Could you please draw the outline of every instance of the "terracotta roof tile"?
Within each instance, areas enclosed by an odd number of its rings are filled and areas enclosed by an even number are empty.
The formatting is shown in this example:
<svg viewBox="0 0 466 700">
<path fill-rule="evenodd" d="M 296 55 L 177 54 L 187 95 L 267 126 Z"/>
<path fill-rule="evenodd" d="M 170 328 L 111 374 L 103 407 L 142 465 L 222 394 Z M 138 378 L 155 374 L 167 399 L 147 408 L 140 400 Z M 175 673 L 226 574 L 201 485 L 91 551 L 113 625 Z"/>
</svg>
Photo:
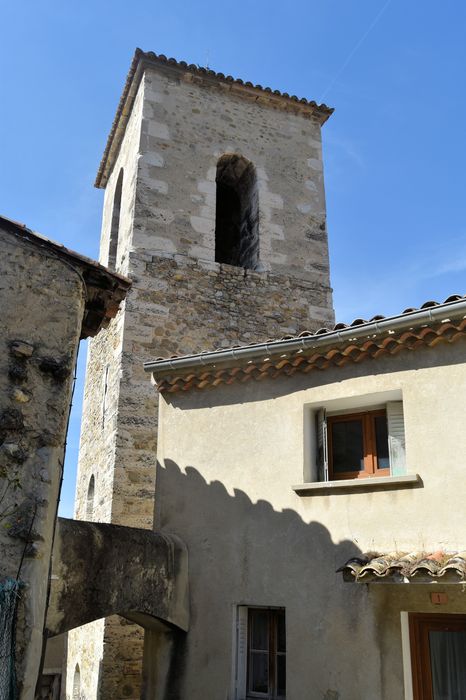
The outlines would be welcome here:
<svg viewBox="0 0 466 700">
<path fill-rule="evenodd" d="M 433 347 L 441 341 L 451 343 L 466 335 L 466 318 L 459 323 L 445 323 L 433 328 L 427 327 L 417 332 L 404 333 L 399 336 L 370 340 L 361 344 L 351 343 L 340 349 L 331 349 L 321 353 L 301 354 L 273 361 L 250 362 L 245 367 L 222 367 L 197 374 L 165 376 L 157 381 L 158 391 L 172 393 L 182 390 L 199 389 L 238 382 L 243 382 L 252 378 L 256 379 L 275 378 L 283 373 L 290 376 L 297 372 L 306 373 L 314 369 L 324 370 L 332 366 L 342 367 L 350 363 L 357 363 L 369 359 L 377 359 L 384 355 L 395 355 L 404 350 L 413 350 L 422 346 Z"/>
<path fill-rule="evenodd" d="M 262 345 L 267 349 L 260 357 L 244 360 L 233 360 L 228 363 L 215 362 L 215 358 L 209 357 L 209 363 L 186 370 L 173 371 L 166 369 L 155 378 L 160 392 L 172 393 L 248 381 L 252 379 L 259 380 L 286 375 L 291 376 L 297 372 L 304 373 L 314 370 L 324 370 L 332 366 L 343 366 L 385 356 L 392 356 L 404 351 L 412 351 L 421 347 L 434 347 L 440 343 L 452 343 L 466 336 L 466 317 L 418 322 L 406 330 L 393 331 L 389 329 L 376 334 L 370 324 L 391 320 L 379 315 L 368 321 L 358 318 L 350 324 L 337 323 L 332 329 L 322 328 L 314 332 L 305 331 L 295 336 L 288 335 L 279 339 L 269 340 L 262 344 L 254 343 L 229 348 L 230 351 L 256 347 Z M 418 309 L 406 309 L 401 316 L 459 301 L 466 300 L 466 296 L 451 295 L 442 303 L 428 301 Z M 278 346 L 283 341 L 292 341 L 300 338 L 310 340 L 309 344 L 291 352 L 274 353 L 274 346 Z M 338 332 L 354 327 L 363 328 L 367 324 L 368 332 L 358 337 L 339 338 Z M 321 340 L 329 335 L 329 344 L 321 343 L 318 347 L 312 348 L 312 338 Z M 209 353 L 201 353 L 192 358 L 201 359 Z M 169 358 L 175 361 L 184 358 L 176 355 Z M 159 358 L 155 361 L 164 362 L 168 358 Z M 225 347 L 211 352 L 225 351 Z"/>
<path fill-rule="evenodd" d="M 372 552 L 351 558 L 336 571 L 342 573 L 345 581 L 366 583 L 382 580 L 386 582 L 411 582 L 440 579 L 447 581 L 460 582 L 466 581 L 466 552 L 449 553 L 442 550 L 433 552 L 420 552 L 379 554 Z"/>
<path fill-rule="evenodd" d="M 369 319 L 357 318 L 350 323 L 338 322 L 330 328 L 322 327 L 316 330 L 304 330 L 295 335 L 287 334 L 278 338 L 268 338 L 261 342 L 269 344 L 285 340 L 297 339 L 307 337 L 311 337 L 320 336 L 349 328 L 384 320 L 391 318 L 381 315 L 376 315 Z M 454 294 L 445 299 L 443 302 L 429 301 L 422 304 L 419 308 L 415 307 L 410 307 L 402 311 L 402 315 L 413 313 L 419 310 L 439 306 L 464 299 L 466 300 L 466 295 L 462 295 Z M 257 341 L 246 344 L 228 346 L 230 350 L 257 345 Z M 182 357 L 182 355 L 176 354 L 168 356 L 162 356 L 155 358 L 159 360 Z M 225 350 L 224 346 L 209 349 L 209 351 Z"/>
</svg>

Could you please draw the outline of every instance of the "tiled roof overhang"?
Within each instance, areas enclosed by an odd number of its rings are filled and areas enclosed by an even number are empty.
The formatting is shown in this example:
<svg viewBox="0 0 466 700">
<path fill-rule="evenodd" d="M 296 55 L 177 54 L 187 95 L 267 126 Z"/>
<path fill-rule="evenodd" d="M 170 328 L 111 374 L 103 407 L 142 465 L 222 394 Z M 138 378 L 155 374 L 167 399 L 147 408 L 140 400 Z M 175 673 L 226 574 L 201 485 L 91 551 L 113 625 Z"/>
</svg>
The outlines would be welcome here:
<svg viewBox="0 0 466 700">
<path fill-rule="evenodd" d="M 345 581 L 361 583 L 432 583 L 436 581 L 444 583 L 466 583 L 466 552 L 452 553 L 438 551 L 432 553 L 420 552 L 381 554 L 371 553 L 349 559 L 337 572 L 341 572 Z"/>
<path fill-rule="evenodd" d="M 217 387 L 224 384 L 243 383 L 252 379 L 259 381 L 269 378 L 274 379 L 280 376 L 326 369 L 333 366 L 342 367 L 349 364 L 415 350 L 421 347 L 433 347 L 441 343 L 453 343 L 466 335 L 466 297 L 451 296 L 443 305 L 428 301 L 420 310 L 408 309 L 399 316 L 389 318 L 377 317 L 368 322 L 357 318 L 350 327 L 338 323 L 333 330 L 322 329 L 314 333 L 304 333 L 297 337 L 189 356 L 157 360 L 145 364 L 146 371 L 150 371 L 160 392 L 167 393 Z"/>
<path fill-rule="evenodd" d="M 93 337 L 103 328 L 107 326 L 111 319 L 117 314 L 120 305 L 131 285 L 131 281 L 125 277 L 109 270 L 97 262 L 41 235 L 28 228 L 22 223 L 0 216 L 0 228 L 41 250 L 46 255 L 63 260 L 79 274 L 85 285 L 86 300 L 81 332 L 81 338 Z"/>
<path fill-rule="evenodd" d="M 261 104 L 311 116 L 323 125 L 333 112 L 333 109 L 324 104 L 319 105 L 314 101 L 262 86 L 211 70 L 151 52 L 145 52 L 137 48 L 134 54 L 101 162 L 98 171 L 95 182 L 97 188 L 105 188 L 114 162 L 118 154 L 144 69 L 151 66 L 170 73 L 174 73 L 186 81 L 218 86 L 236 94 L 253 100 Z"/>
</svg>

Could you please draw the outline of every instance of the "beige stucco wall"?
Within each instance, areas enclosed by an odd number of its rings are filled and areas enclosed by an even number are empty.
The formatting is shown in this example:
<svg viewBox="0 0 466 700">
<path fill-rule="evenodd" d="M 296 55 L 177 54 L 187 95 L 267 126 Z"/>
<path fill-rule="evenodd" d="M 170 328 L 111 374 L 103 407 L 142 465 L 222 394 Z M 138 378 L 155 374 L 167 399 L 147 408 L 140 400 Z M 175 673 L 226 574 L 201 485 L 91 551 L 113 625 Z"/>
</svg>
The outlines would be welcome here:
<svg viewBox="0 0 466 700">
<path fill-rule="evenodd" d="M 64 448 L 74 369 L 81 330 L 85 301 L 85 285 L 80 273 L 69 264 L 47 251 L 0 229 L 0 243 L 2 254 L 0 261 L 1 290 L 0 343 L 0 577 L 18 577 L 27 585 L 21 592 L 18 611 L 17 638 L 17 666 L 22 700 L 32 700 L 39 669 L 46 604 L 51 550 L 63 468 Z M 15 489 L 8 483 L 18 478 L 19 488 Z"/>
<path fill-rule="evenodd" d="M 192 625 L 187 641 L 182 697 L 201 700 L 209 687 L 209 697 L 234 698 L 231 689 L 234 609 L 238 604 L 286 607 L 287 643 L 287 699 L 398 700 L 404 696 L 400 622 L 400 611 L 466 612 L 466 595 L 461 588 L 438 586 L 434 590 L 448 590 L 450 602 L 439 609 L 430 603 L 430 586 L 369 586 L 344 583 L 335 570 L 353 555 L 363 551 L 466 550 L 466 537 L 463 487 L 466 447 L 464 424 L 466 389 L 465 341 L 454 343 L 325 371 L 165 396 L 161 402 L 156 491 L 157 527 L 182 537 L 189 549 Z M 309 479 L 309 407 L 346 402 L 360 407 L 378 404 L 383 397 L 403 397 L 408 472 L 421 475 L 421 488 L 374 489 L 298 496 L 291 487 Z"/>
</svg>

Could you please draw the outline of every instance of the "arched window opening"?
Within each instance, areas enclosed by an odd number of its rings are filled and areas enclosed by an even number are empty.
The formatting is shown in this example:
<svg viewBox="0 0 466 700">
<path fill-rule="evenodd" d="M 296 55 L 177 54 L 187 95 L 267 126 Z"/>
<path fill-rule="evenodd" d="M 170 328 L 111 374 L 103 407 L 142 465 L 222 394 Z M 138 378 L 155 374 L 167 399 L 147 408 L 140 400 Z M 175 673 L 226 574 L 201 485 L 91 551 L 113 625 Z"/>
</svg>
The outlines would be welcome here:
<svg viewBox="0 0 466 700">
<path fill-rule="evenodd" d="M 106 428 L 105 427 L 107 411 L 107 401 L 108 387 L 109 369 L 109 365 L 106 365 L 104 374 L 103 387 L 102 413 L 102 429 Z"/>
<path fill-rule="evenodd" d="M 109 247 L 108 264 L 109 269 L 116 269 L 118 248 L 118 244 L 120 223 L 120 215 L 122 195 L 123 177 L 123 169 L 121 169 L 118 178 L 115 190 L 113 204 Z"/>
<path fill-rule="evenodd" d="M 95 480 L 94 475 L 91 475 L 89 482 L 87 494 L 86 507 L 86 521 L 92 521 L 94 514 L 94 508 L 95 486 Z"/>
<path fill-rule="evenodd" d="M 72 696 L 72 700 L 80 700 L 81 696 L 80 670 L 78 664 L 76 664 L 73 680 Z"/>
<path fill-rule="evenodd" d="M 237 154 L 225 154 L 218 160 L 216 179 L 217 186 L 216 193 L 215 261 L 221 263 L 225 263 L 253 270 L 257 265 L 259 260 L 259 207 L 256 171 L 252 163 L 242 156 Z"/>
</svg>

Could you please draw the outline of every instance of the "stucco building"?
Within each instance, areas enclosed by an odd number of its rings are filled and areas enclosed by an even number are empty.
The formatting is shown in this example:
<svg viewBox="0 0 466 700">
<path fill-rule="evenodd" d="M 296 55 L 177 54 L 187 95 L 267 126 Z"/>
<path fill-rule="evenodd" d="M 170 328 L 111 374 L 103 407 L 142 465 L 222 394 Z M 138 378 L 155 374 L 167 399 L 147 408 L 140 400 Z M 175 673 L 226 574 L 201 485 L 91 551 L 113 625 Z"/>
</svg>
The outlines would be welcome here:
<svg viewBox="0 0 466 700">
<path fill-rule="evenodd" d="M 442 304 L 429 303 L 391 318 L 377 317 L 280 340 L 147 363 L 161 395 L 156 486 L 156 528 L 183 538 L 189 551 L 191 623 L 177 671 L 177 698 L 286 698 L 290 700 L 425 700 L 429 698 L 459 699 L 466 696 L 466 554 L 464 501 L 466 369 L 466 297 L 453 296 Z"/>
</svg>

